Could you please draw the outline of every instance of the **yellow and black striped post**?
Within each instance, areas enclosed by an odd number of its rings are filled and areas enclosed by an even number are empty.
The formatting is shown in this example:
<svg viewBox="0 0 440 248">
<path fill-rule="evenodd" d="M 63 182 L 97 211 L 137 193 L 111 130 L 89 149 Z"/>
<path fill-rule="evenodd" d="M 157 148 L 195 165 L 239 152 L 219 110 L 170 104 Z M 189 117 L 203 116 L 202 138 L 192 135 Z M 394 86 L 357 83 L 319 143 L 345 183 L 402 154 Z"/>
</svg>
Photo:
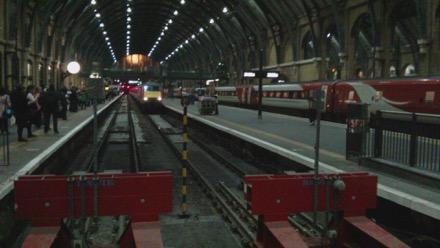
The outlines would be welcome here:
<svg viewBox="0 0 440 248">
<path fill-rule="evenodd" d="M 187 96 L 183 97 L 182 98 L 181 103 L 183 107 L 183 141 L 182 162 L 182 200 L 181 209 L 182 213 L 178 216 L 181 218 L 188 218 L 189 216 L 187 213 L 186 194 L 187 196 L 187 142 L 188 138 L 187 131 L 187 108 L 189 104 L 189 99 Z"/>
</svg>

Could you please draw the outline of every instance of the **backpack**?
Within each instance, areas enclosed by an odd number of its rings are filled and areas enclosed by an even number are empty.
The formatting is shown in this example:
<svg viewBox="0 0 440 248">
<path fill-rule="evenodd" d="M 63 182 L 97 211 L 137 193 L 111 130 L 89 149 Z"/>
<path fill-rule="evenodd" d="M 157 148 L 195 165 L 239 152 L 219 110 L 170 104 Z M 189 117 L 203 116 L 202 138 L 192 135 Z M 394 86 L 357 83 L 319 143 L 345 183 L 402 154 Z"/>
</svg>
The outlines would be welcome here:
<svg viewBox="0 0 440 248">
<path fill-rule="evenodd" d="M 8 95 L 4 101 L 5 107 L 5 108 L 3 112 L 2 113 L 2 117 L 4 118 L 8 118 L 8 119 L 12 117 L 13 115 L 13 111 L 10 107 L 9 105 L 8 107 L 7 101 Z"/>
</svg>

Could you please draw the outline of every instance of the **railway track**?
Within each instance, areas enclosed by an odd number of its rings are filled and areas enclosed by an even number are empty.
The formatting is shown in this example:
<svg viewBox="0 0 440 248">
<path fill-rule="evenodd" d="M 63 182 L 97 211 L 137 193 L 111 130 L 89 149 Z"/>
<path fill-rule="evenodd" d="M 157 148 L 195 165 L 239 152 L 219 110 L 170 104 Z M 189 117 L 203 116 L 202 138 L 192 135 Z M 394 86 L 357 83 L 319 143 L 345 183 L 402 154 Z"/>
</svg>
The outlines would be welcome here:
<svg viewBox="0 0 440 248">
<path fill-rule="evenodd" d="M 239 235 L 241 240 L 241 244 L 245 247 L 255 247 L 255 243 L 258 219 L 247 210 L 244 199 L 243 186 L 244 176 L 249 175 L 273 173 L 276 169 L 272 166 L 254 166 L 211 143 L 198 131 L 196 136 L 190 134 L 190 141 L 188 146 L 192 147 L 188 152 L 189 171 L 198 182 L 213 205 L 222 216 L 224 220 L 230 223 L 230 228 Z M 153 120 L 158 126 L 158 130 L 162 130 L 161 133 L 179 157 L 181 150 L 180 144 L 175 142 L 182 135 L 179 126 L 179 121 L 173 120 L 172 118 L 155 116 Z M 306 237 L 317 237 L 321 234 L 323 229 L 321 225 L 316 226 L 308 215 L 302 214 L 289 216 L 290 221 L 295 228 Z M 197 158 L 193 158 L 191 154 L 196 154 L 210 158 L 213 165 L 208 166 L 205 159 Z M 169 123 L 167 128 L 160 128 L 166 125 L 164 121 Z M 230 182 L 241 182 L 237 185 Z M 201 155 L 203 149 L 203 155 Z"/>
</svg>

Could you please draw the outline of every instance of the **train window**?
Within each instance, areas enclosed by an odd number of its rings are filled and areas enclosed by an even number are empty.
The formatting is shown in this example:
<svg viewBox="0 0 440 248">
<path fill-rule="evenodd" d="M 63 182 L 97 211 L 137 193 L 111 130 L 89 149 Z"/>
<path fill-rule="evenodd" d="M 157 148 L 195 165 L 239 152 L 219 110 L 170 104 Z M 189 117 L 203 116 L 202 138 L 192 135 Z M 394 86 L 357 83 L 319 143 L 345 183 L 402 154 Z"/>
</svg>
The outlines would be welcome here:
<svg viewBox="0 0 440 248">
<path fill-rule="evenodd" d="M 376 91 L 375 101 L 380 101 L 381 100 L 383 95 L 383 91 Z"/>
<path fill-rule="evenodd" d="M 425 95 L 425 97 L 424 101 L 427 103 L 433 103 L 434 101 L 435 96 L 435 92 L 433 91 L 427 91 Z"/>
<path fill-rule="evenodd" d="M 293 100 L 294 99 L 298 98 L 298 92 L 294 92 L 292 95 Z"/>
<path fill-rule="evenodd" d="M 276 92 L 276 97 L 279 98 L 281 97 L 282 93 L 283 92 Z"/>
<path fill-rule="evenodd" d="M 274 92 L 270 92 L 269 95 L 269 97 L 273 97 L 274 96 Z"/>
<path fill-rule="evenodd" d="M 289 98 L 289 92 L 284 92 L 283 94 L 283 98 Z"/>
<path fill-rule="evenodd" d="M 262 96 L 263 94 L 263 97 L 267 97 L 267 92 L 263 92 Z"/>
<path fill-rule="evenodd" d="M 348 96 L 348 100 L 353 100 L 354 98 L 354 91 L 350 91 Z"/>
</svg>

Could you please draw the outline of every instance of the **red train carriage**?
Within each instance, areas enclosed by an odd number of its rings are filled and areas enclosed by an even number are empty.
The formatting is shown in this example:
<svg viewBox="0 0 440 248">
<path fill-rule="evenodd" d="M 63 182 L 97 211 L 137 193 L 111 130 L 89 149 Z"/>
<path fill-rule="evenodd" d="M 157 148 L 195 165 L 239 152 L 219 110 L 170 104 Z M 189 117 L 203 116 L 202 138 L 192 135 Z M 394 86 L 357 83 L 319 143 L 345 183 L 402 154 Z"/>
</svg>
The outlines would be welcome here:
<svg viewBox="0 0 440 248">
<path fill-rule="evenodd" d="M 270 106 L 282 108 L 288 108 L 296 110 L 308 110 L 309 106 L 308 99 L 312 90 L 322 89 L 324 93 L 323 101 L 325 102 L 323 111 L 327 116 L 333 119 L 344 119 L 347 111 L 347 105 L 350 103 L 364 103 L 368 104 L 370 113 L 374 114 L 377 110 L 381 110 L 424 113 L 429 114 L 440 114 L 440 79 L 436 78 L 399 78 L 401 79 L 344 81 L 275 85 L 264 85 L 262 102 L 263 106 Z M 254 105 L 258 104 L 258 86 L 239 86 L 235 87 L 218 87 L 222 102 L 230 102 L 248 105 Z"/>
<path fill-rule="evenodd" d="M 262 100 L 262 105 L 266 107 L 278 108 L 287 110 L 292 112 L 306 114 L 310 107 L 309 100 L 310 95 L 313 90 L 322 89 L 324 93 L 323 99 L 324 103 L 323 115 L 326 119 L 337 120 L 345 120 L 348 103 L 364 103 L 369 105 L 368 107 L 371 114 L 375 114 L 377 110 L 383 110 L 415 113 L 440 114 L 440 78 L 432 77 L 430 78 L 402 78 L 380 79 L 368 79 L 352 81 L 313 82 L 293 84 L 279 84 L 263 85 Z M 258 103 L 258 85 L 243 85 L 239 86 L 224 86 L 215 88 L 219 95 L 221 104 L 222 103 L 252 107 L 256 107 Z M 204 93 L 209 95 L 213 91 L 212 87 L 207 87 Z M 185 88 L 185 91 L 190 91 L 190 89 Z"/>
</svg>

